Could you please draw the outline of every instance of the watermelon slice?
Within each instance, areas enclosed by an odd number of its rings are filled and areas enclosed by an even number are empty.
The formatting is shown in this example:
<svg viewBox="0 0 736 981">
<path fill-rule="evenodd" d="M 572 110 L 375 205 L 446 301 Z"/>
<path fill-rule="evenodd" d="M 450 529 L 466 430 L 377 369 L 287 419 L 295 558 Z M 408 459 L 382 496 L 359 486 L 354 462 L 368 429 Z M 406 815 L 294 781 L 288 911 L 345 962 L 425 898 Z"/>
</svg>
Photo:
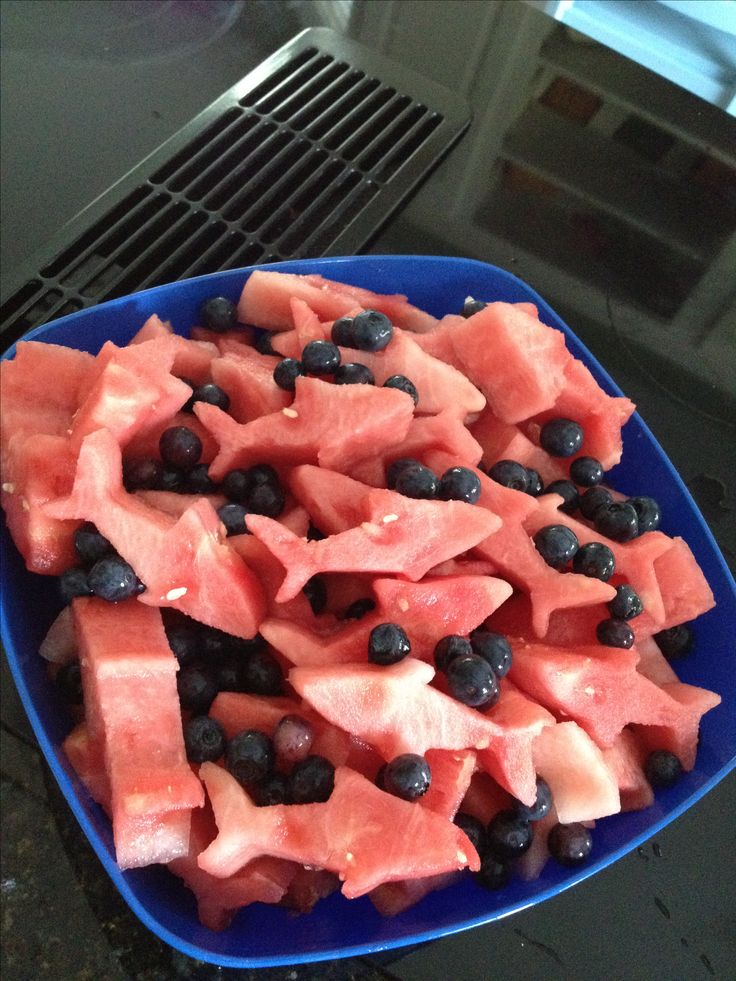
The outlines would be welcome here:
<svg viewBox="0 0 736 981">
<path fill-rule="evenodd" d="M 672 752 L 680 761 L 686 771 L 692 770 L 696 760 L 699 727 L 702 715 L 721 704 L 721 696 L 711 691 L 678 682 L 673 682 L 662 686 L 662 692 L 679 706 L 680 710 L 674 719 L 659 724 L 651 723 L 633 727 L 643 744 L 651 751 L 662 749 Z"/>
<path fill-rule="evenodd" d="M 278 412 L 289 405 L 292 399 L 290 394 L 277 386 L 273 378 L 274 362 L 272 357 L 264 355 L 245 345 L 240 344 L 237 351 L 230 351 L 221 357 L 214 359 L 211 365 L 212 380 L 226 392 L 230 399 L 229 413 L 238 423 L 246 423 L 267 414 Z"/>
<path fill-rule="evenodd" d="M 62 743 L 62 747 L 74 770 L 94 801 L 100 804 L 109 816 L 112 812 L 110 781 L 107 775 L 101 741 L 91 740 L 86 722 L 80 722 L 69 734 Z"/>
<path fill-rule="evenodd" d="M 650 806 L 654 800 L 654 793 L 644 773 L 645 752 L 632 731 L 625 727 L 611 746 L 603 751 L 603 756 L 614 776 L 618 785 L 622 811 L 638 810 Z"/>
</svg>

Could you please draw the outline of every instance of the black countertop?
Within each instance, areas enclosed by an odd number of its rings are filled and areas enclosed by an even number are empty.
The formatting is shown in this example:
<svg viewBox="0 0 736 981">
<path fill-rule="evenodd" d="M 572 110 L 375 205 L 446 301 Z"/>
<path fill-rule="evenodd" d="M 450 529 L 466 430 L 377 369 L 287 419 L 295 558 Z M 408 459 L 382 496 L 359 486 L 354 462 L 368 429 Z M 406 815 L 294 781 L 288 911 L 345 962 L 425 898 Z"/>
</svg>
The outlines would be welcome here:
<svg viewBox="0 0 736 981">
<path fill-rule="evenodd" d="M 727 369 L 713 389 L 704 383 L 702 365 L 715 355 L 725 367 L 734 353 L 732 236 L 735 175 L 717 157 L 701 160 L 703 144 L 670 147 L 650 120 L 661 86 L 652 75 L 653 98 L 641 97 L 647 127 L 613 118 L 616 110 L 605 104 L 597 128 L 579 125 L 591 106 L 591 92 L 562 91 L 547 63 L 533 73 L 509 66 L 506 77 L 485 95 L 478 85 L 485 50 L 512 28 L 538 39 L 552 27 L 542 14 L 512 3 L 483 21 L 478 3 L 406 4 L 387 21 L 378 3 L 360 4 L 346 30 L 446 84 L 455 82 L 474 106 L 474 123 L 465 139 L 404 210 L 371 244 L 371 252 L 466 254 L 505 266 L 539 288 L 631 397 L 695 495 L 728 561 L 736 555 L 736 447 L 733 424 L 734 376 Z M 507 920 L 413 949 L 374 957 L 287 969 L 233 972 L 196 964 L 157 941 L 134 917 L 111 886 L 56 788 L 34 740 L 3 661 L 2 708 L 2 971 L 5 979 L 141 979 L 248 977 L 288 981 L 316 978 L 478 979 L 482 978 L 683 979 L 736 978 L 736 780 L 733 775 L 648 844 L 573 890 Z M 41 246 L 48 235 L 302 27 L 325 22 L 338 27 L 348 5 L 310 3 L 46 3 L 35 0 L 2 4 L 2 260 L 5 273 Z M 651 249 L 634 201 L 627 226 L 607 195 L 584 177 L 586 208 L 571 208 L 570 180 L 562 197 L 548 191 L 556 150 L 533 142 L 550 120 L 530 110 L 525 117 L 531 143 L 525 148 L 507 112 L 510 91 L 526 84 L 532 97 L 576 125 L 582 151 L 614 126 L 618 142 L 628 141 L 622 165 L 635 144 L 650 166 L 658 151 L 667 179 L 659 182 L 664 214 L 680 208 L 683 166 L 721 207 L 721 227 L 698 261 L 683 261 L 682 222 L 660 222 Z M 439 65 L 432 45 L 422 43 L 422 8 L 438 16 L 448 57 Z M 719 306 L 695 303 L 697 286 L 717 271 L 714 289 L 721 289 Z M 591 297 L 605 297 L 608 317 L 579 301 L 580 286 L 589 277 Z M 485 147 L 491 108 L 511 136 Z M 692 342 L 715 323 L 723 340 L 705 350 Z M 556 256 L 542 239 L 558 220 L 562 245 Z M 681 342 L 677 314 L 689 298 L 690 326 Z M 481 20 L 477 42 L 468 48 L 468 18 Z M 673 332 L 651 340 L 652 324 L 674 322 Z M 723 114 L 722 143 L 726 146 L 735 121 Z M 460 231 L 464 213 L 469 227 L 464 248 Z M 701 122 L 713 119 L 711 108 L 701 105 Z M 401 18 L 412 8 L 413 33 Z M 692 351 L 692 365 L 681 355 L 682 343 Z"/>
</svg>

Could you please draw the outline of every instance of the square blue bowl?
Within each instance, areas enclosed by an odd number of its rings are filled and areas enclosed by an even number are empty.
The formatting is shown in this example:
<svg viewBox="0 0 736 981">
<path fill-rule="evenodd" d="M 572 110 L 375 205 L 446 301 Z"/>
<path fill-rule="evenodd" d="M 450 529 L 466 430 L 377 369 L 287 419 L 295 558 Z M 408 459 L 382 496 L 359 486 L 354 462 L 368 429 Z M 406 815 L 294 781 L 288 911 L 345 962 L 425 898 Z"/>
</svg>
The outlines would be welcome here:
<svg viewBox="0 0 736 981">
<path fill-rule="evenodd" d="M 571 872 L 550 861 L 536 882 L 514 881 L 501 892 L 487 892 L 468 877 L 447 889 L 432 894 L 407 912 L 388 920 L 380 916 L 367 898 L 348 902 L 338 894 L 320 902 L 311 914 L 296 918 L 284 909 L 257 904 L 239 912 L 228 930 L 216 934 L 199 925 L 193 895 L 162 866 L 121 872 L 115 862 L 110 822 L 81 785 L 60 747 L 72 725 L 54 692 L 37 647 L 60 607 L 54 580 L 28 574 L 3 525 L 3 564 L 0 622 L 2 638 L 18 691 L 41 747 L 63 793 L 111 879 L 135 914 L 162 940 L 194 958 L 228 967 L 270 967 L 367 954 L 419 943 L 484 924 L 542 902 L 605 868 L 667 825 L 716 785 L 736 764 L 736 668 L 733 640 L 736 617 L 736 586 L 712 536 L 687 489 L 643 421 L 635 414 L 624 429 L 624 460 L 611 474 L 612 485 L 629 495 L 655 488 L 664 514 L 662 530 L 687 540 L 715 595 L 718 606 L 697 621 L 697 650 L 677 667 L 681 680 L 720 692 L 723 702 L 704 717 L 696 767 L 671 789 L 660 792 L 650 809 L 608 817 L 596 826 L 592 862 Z M 411 302 L 437 316 L 460 309 L 466 296 L 537 304 L 542 321 L 564 332 L 569 350 L 587 365 L 601 386 L 612 396 L 622 392 L 552 309 L 527 284 L 505 271 L 478 261 L 455 258 L 411 256 L 361 256 L 287 262 L 269 267 L 284 272 L 313 273 L 380 292 L 407 294 Z M 152 312 L 170 320 L 183 335 L 196 323 L 201 302 L 213 295 L 224 295 L 236 302 L 251 268 L 214 274 L 163 286 L 86 309 L 34 330 L 28 337 L 97 352 L 106 339 L 124 345 Z"/>
</svg>

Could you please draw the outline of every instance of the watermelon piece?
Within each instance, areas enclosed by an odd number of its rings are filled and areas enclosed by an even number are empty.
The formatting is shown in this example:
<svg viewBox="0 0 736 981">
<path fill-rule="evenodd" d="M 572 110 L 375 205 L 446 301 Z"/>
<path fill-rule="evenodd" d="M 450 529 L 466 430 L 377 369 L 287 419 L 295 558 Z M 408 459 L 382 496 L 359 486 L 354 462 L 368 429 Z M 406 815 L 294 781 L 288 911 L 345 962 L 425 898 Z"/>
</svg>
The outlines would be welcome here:
<svg viewBox="0 0 736 981">
<path fill-rule="evenodd" d="M 524 881 L 529 882 L 538 879 L 545 866 L 550 855 L 547 844 L 550 831 L 560 821 L 553 803 L 548 815 L 534 823 L 534 835 L 530 848 L 514 862 L 514 872 Z"/>
<path fill-rule="evenodd" d="M 298 298 L 308 305 L 321 320 L 331 322 L 343 316 L 353 314 L 359 309 L 378 310 L 386 314 L 395 326 L 420 332 L 434 329 L 437 319 L 409 304 L 406 297 L 398 294 L 389 296 L 329 280 L 317 275 L 303 276 L 260 270 L 250 273 L 238 303 L 238 319 L 243 322 L 271 330 L 279 331 L 291 329 L 293 325 L 291 305 L 292 298 Z"/>
<path fill-rule="evenodd" d="M 655 629 L 662 630 L 694 619 L 713 608 L 715 604 L 713 593 L 688 544 L 681 537 L 675 537 L 671 540 L 671 547 L 660 556 L 654 559 L 654 573 L 662 603 L 662 617 Z M 642 537 L 646 539 L 652 533 L 648 533 Z"/>
<path fill-rule="evenodd" d="M 46 512 L 55 518 L 79 518 L 93 522 L 124 559 L 131 564 L 148 589 L 138 598 L 144 604 L 173 607 L 201 622 L 241 637 L 252 638 L 265 614 L 265 600 L 259 580 L 233 549 L 229 548 L 216 513 L 205 499 L 200 499 L 177 520 L 147 505 L 134 495 L 127 495 L 122 484 L 122 465 L 120 449 L 113 435 L 108 430 L 100 430 L 86 438 L 80 451 L 73 489 L 68 498 L 46 505 Z"/>
<path fill-rule="evenodd" d="M 289 487 L 293 495 L 304 507 L 318 528 L 326 534 L 336 534 L 360 524 L 363 514 L 362 502 L 372 488 L 344 474 L 311 465 L 306 464 L 292 468 L 288 478 Z"/>
<path fill-rule="evenodd" d="M 145 321 L 143 325 L 130 341 L 129 344 L 134 345 L 144 343 L 150 340 L 168 337 L 174 332 L 170 321 L 162 321 L 157 314 L 154 313 Z"/>
<path fill-rule="evenodd" d="M 294 909 L 300 913 L 309 913 L 319 900 L 325 898 L 340 889 L 340 880 L 336 874 L 325 869 L 317 869 L 300 865 L 293 863 L 295 871 L 281 905 Z"/>
<path fill-rule="evenodd" d="M 705 713 L 721 704 L 721 697 L 714 692 L 675 681 L 662 686 L 662 692 L 676 703 L 680 709 L 674 719 L 660 724 L 652 723 L 634 726 L 634 730 L 644 746 L 651 752 L 657 749 L 665 749 L 677 756 L 686 772 L 692 770 L 696 759 L 700 720 Z"/>
<path fill-rule="evenodd" d="M 211 367 L 212 380 L 226 392 L 230 399 L 229 413 L 238 423 L 245 423 L 265 415 L 277 412 L 289 405 L 292 400 L 291 394 L 278 387 L 273 378 L 274 362 L 273 358 L 262 354 L 246 345 L 240 344 L 237 351 L 232 350 L 220 357 L 213 360 Z"/>
<path fill-rule="evenodd" d="M 373 490 L 366 496 L 364 504 L 365 521 L 359 526 L 319 541 L 307 541 L 294 535 L 277 522 L 260 515 L 249 514 L 246 519 L 248 528 L 280 561 L 288 573 L 275 599 L 283 601 L 293 598 L 313 575 L 325 572 L 355 572 L 400 573 L 416 583 L 433 565 L 467 550 L 499 528 L 500 518 L 485 509 L 455 501 L 416 501 L 387 490 Z"/>
<path fill-rule="evenodd" d="M 383 792 L 364 777 L 345 767 L 336 768 L 333 794 L 326 803 L 256 807 L 231 775 L 218 766 L 206 762 L 200 769 L 218 823 L 218 837 L 199 857 L 199 867 L 218 877 L 226 877 L 257 856 L 268 854 L 335 871 L 343 882 L 342 891 L 347 898 L 357 898 L 384 882 L 479 866 L 478 854 L 462 831 L 446 819 L 428 810 Z"/>
<path fill-rule="evenodd" d="M 169 491 L 142 490 L 134 492 L 133 497 L 148 506 L 175 518 L 180 518 L 188 509 L 202 500 L 206 500 L 215 511 L 228 500 L 223 495 L 217 494 L 207 495 L 185 494 Z"/>
<path fill-rule="evenodd" d="M 507 423 L 520 422 L 553 407 L 562 389 L 564 367 L 573 358 L 566 349 L 563 333 L 547 326 L 511 304 L 494 302 L 454 327 L 450 337 L 464 374 L 482 391 L 496 417 Z"/>
<path fill-rule="evenodd" d="M 364 385 L 337 386 L 313 378 L 299 377 L 296 383 L 296 395 L 290 407 L 241 425 L 215 406 L 200 402 L 195 404 L 195 413 L 219 443 L 220 451 L 210 468 L 212 478 L 219 481 L 229 470 L 265 462 L 276 464 L 318 463 L 325 468 L 346 471 L 357 461 L 399 443 L 407 433 L 413 414 L 413 400 L 398 389 L 387 389 Z"/>
<path fill-rule="evenodd" d="M 250 569 L 257 570 L 260 583 L 264 593 L 267 613 L 269 617 L 286 618 L 296 623 L 314 626 L 315 618 L 310 604 L 304 593 L 300 592 L 287 602 L 277 602 L 276 598 L 285 578 L 283 565 L 269 550 L 263 542 L 248 533 L 228 538 L 230 548 L 241 558 Z"/>
<path fill-rule="evenodd" d="M 661 652 L 656 642 L 651 636 L 647 637 L 641 636 L 639 630 L 635 628 L 635 638 L 636 648 L 640 656 L 637 666 L 638 672 L 651 681 L 660 686 L 676 682 L 678 678 L 670 663 Z M 633 620 L 634 627 L 638 629 L 638 624 Z"/>
<path fill-rule="evenodd" d="M 221 355 L 233 352 L 238 353 L 244 348 L 252 346 L 255 336 L 255 328 L 240 324 L 231 330 L 220 333 L 203 327 L 197 326 L 192 327 L 189 333 L 192 340 L 209 343 L 215 346 Z"/>
<path fill-rule="evenodd" d="M 465 319 L 461 315 L 449 314 L 439 320 L 435 327 L 430 331 L 415 335 L 416 343 L 428 354 L 462 371 L 462 365 L 455 351 L 451 336 L 454 328 L 463 324 Z"/>
<path fill-rule="evenodd" d="M 526 436 L 516 425 L 500 421 L 493 413 L 490 407 L 486 407 L 476 420 L 469 427 L 471 433 L 483 448 L 483 463 L 487 469 L 500 460 L 505 459 L 514 460 L 529 468 L 536 469 L 545 485 L 559 479 L 568 479 L 569 473 L 558 459 L 553 458 Z"/>
<path fill-rule="evenodd" d="M 100 804 L 109 816 L 112 812 L 110 781 L 107 776 L 101 742 L 95 740 L 91 740 L 86 722 L 82 721 L 75 726 L 62 743 L 62 748 L 79 778 L 94 801 Z"/>
<path fill-rule="evenodd" d="M 594 820 L 620 811 L 621 805 L 617 780 L 608 765 L 602 751 L 580 726 L 573 721 L 566 721 L 543 729 L 534 743 L 533 752 L 534 765 L 537 772 L 550 786 L 559 822 L 566 823 Z"/>
<path fill-rule="evenodd" d="M 498 811 L 512 807 L 514 803 L 514 797 L 494 780 L 489 773 L 482 770 L 476 770 L 472 777 L 469 787 L 459 807 L 459 811 L 474 817 L 486 826 Z"/>
<path fill-rule="evenodd" d="M 644 773 L 643 767 L 646 755 L 633 732 L 625 727 L 610 747 L 603 750 L 603 756 L 618 784 L 622 812 L 642 809 L 651 805 L 654 801 L 654 793 Z"/>
<path fill-rule="evenodd" d="M 46 660 L 53 664 L 62 665 L 70 663 L 77 660 L 77 645 L 73 622 L 71 606 L 65 606 L 51 625 L 39 647 L 39 654 Z"/>
</svg>

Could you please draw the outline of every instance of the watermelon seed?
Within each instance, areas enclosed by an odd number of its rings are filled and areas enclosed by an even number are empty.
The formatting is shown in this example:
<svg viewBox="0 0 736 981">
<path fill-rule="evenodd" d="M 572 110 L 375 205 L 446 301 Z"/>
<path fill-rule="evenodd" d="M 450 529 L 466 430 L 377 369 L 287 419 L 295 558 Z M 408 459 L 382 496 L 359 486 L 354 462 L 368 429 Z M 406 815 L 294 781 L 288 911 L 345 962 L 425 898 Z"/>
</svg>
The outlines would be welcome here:
<svg viewBox="0 0 736 981">
<path fill-rule="evenodd" d="M 457 850 L 456 856 L 458 861 L 464 865 L 466 865 L 468 861 L 466 854 L 460 850 Z"/>
<path fill-rule="evenodd" d="M 379 526 L 374 523 L 366 521 L 361 523 L 361 527 L 365 532 L 367 534 L 372 535 L 379 534 L 381 530 Z"/>
<path fill-rule="evenodd" d="M 24 496 L 21 500 L 22 508 L 26 512 L 30 511 L 30 505 L 28 501 Z"/>
<path fill-rule="evenodd" d="M 169 601 L 174 601 L 179 599 L 183 597 L 188 591 L 187 587 L 178 587 L 170 590 L 166 593 L 166 599 Z"/>
<path fill-rule="evenodd" d="M 410 606 L 408 600 L 404 598 L 400 598 L 397 605 L 402 612 L 407 612 Z"/>
<path fill-rule="evenodd" d="M 15 490 L 15 485 L 12 483 L 2 483 L 2 490 L 9 494 L 13 494 Z"/>
<path fill-rule="evenodd" d="M 298 418 L 298 411 L 294 409 L 289 407 L 282 408 L 282 413 L 289 418 Z"/>
<path fill-rule="evenodd" d="M 398 515 L 394 514 L 387 514 L 382 519 L 383 524 L 387 524 L 398 520 Z"/>
</svg>

